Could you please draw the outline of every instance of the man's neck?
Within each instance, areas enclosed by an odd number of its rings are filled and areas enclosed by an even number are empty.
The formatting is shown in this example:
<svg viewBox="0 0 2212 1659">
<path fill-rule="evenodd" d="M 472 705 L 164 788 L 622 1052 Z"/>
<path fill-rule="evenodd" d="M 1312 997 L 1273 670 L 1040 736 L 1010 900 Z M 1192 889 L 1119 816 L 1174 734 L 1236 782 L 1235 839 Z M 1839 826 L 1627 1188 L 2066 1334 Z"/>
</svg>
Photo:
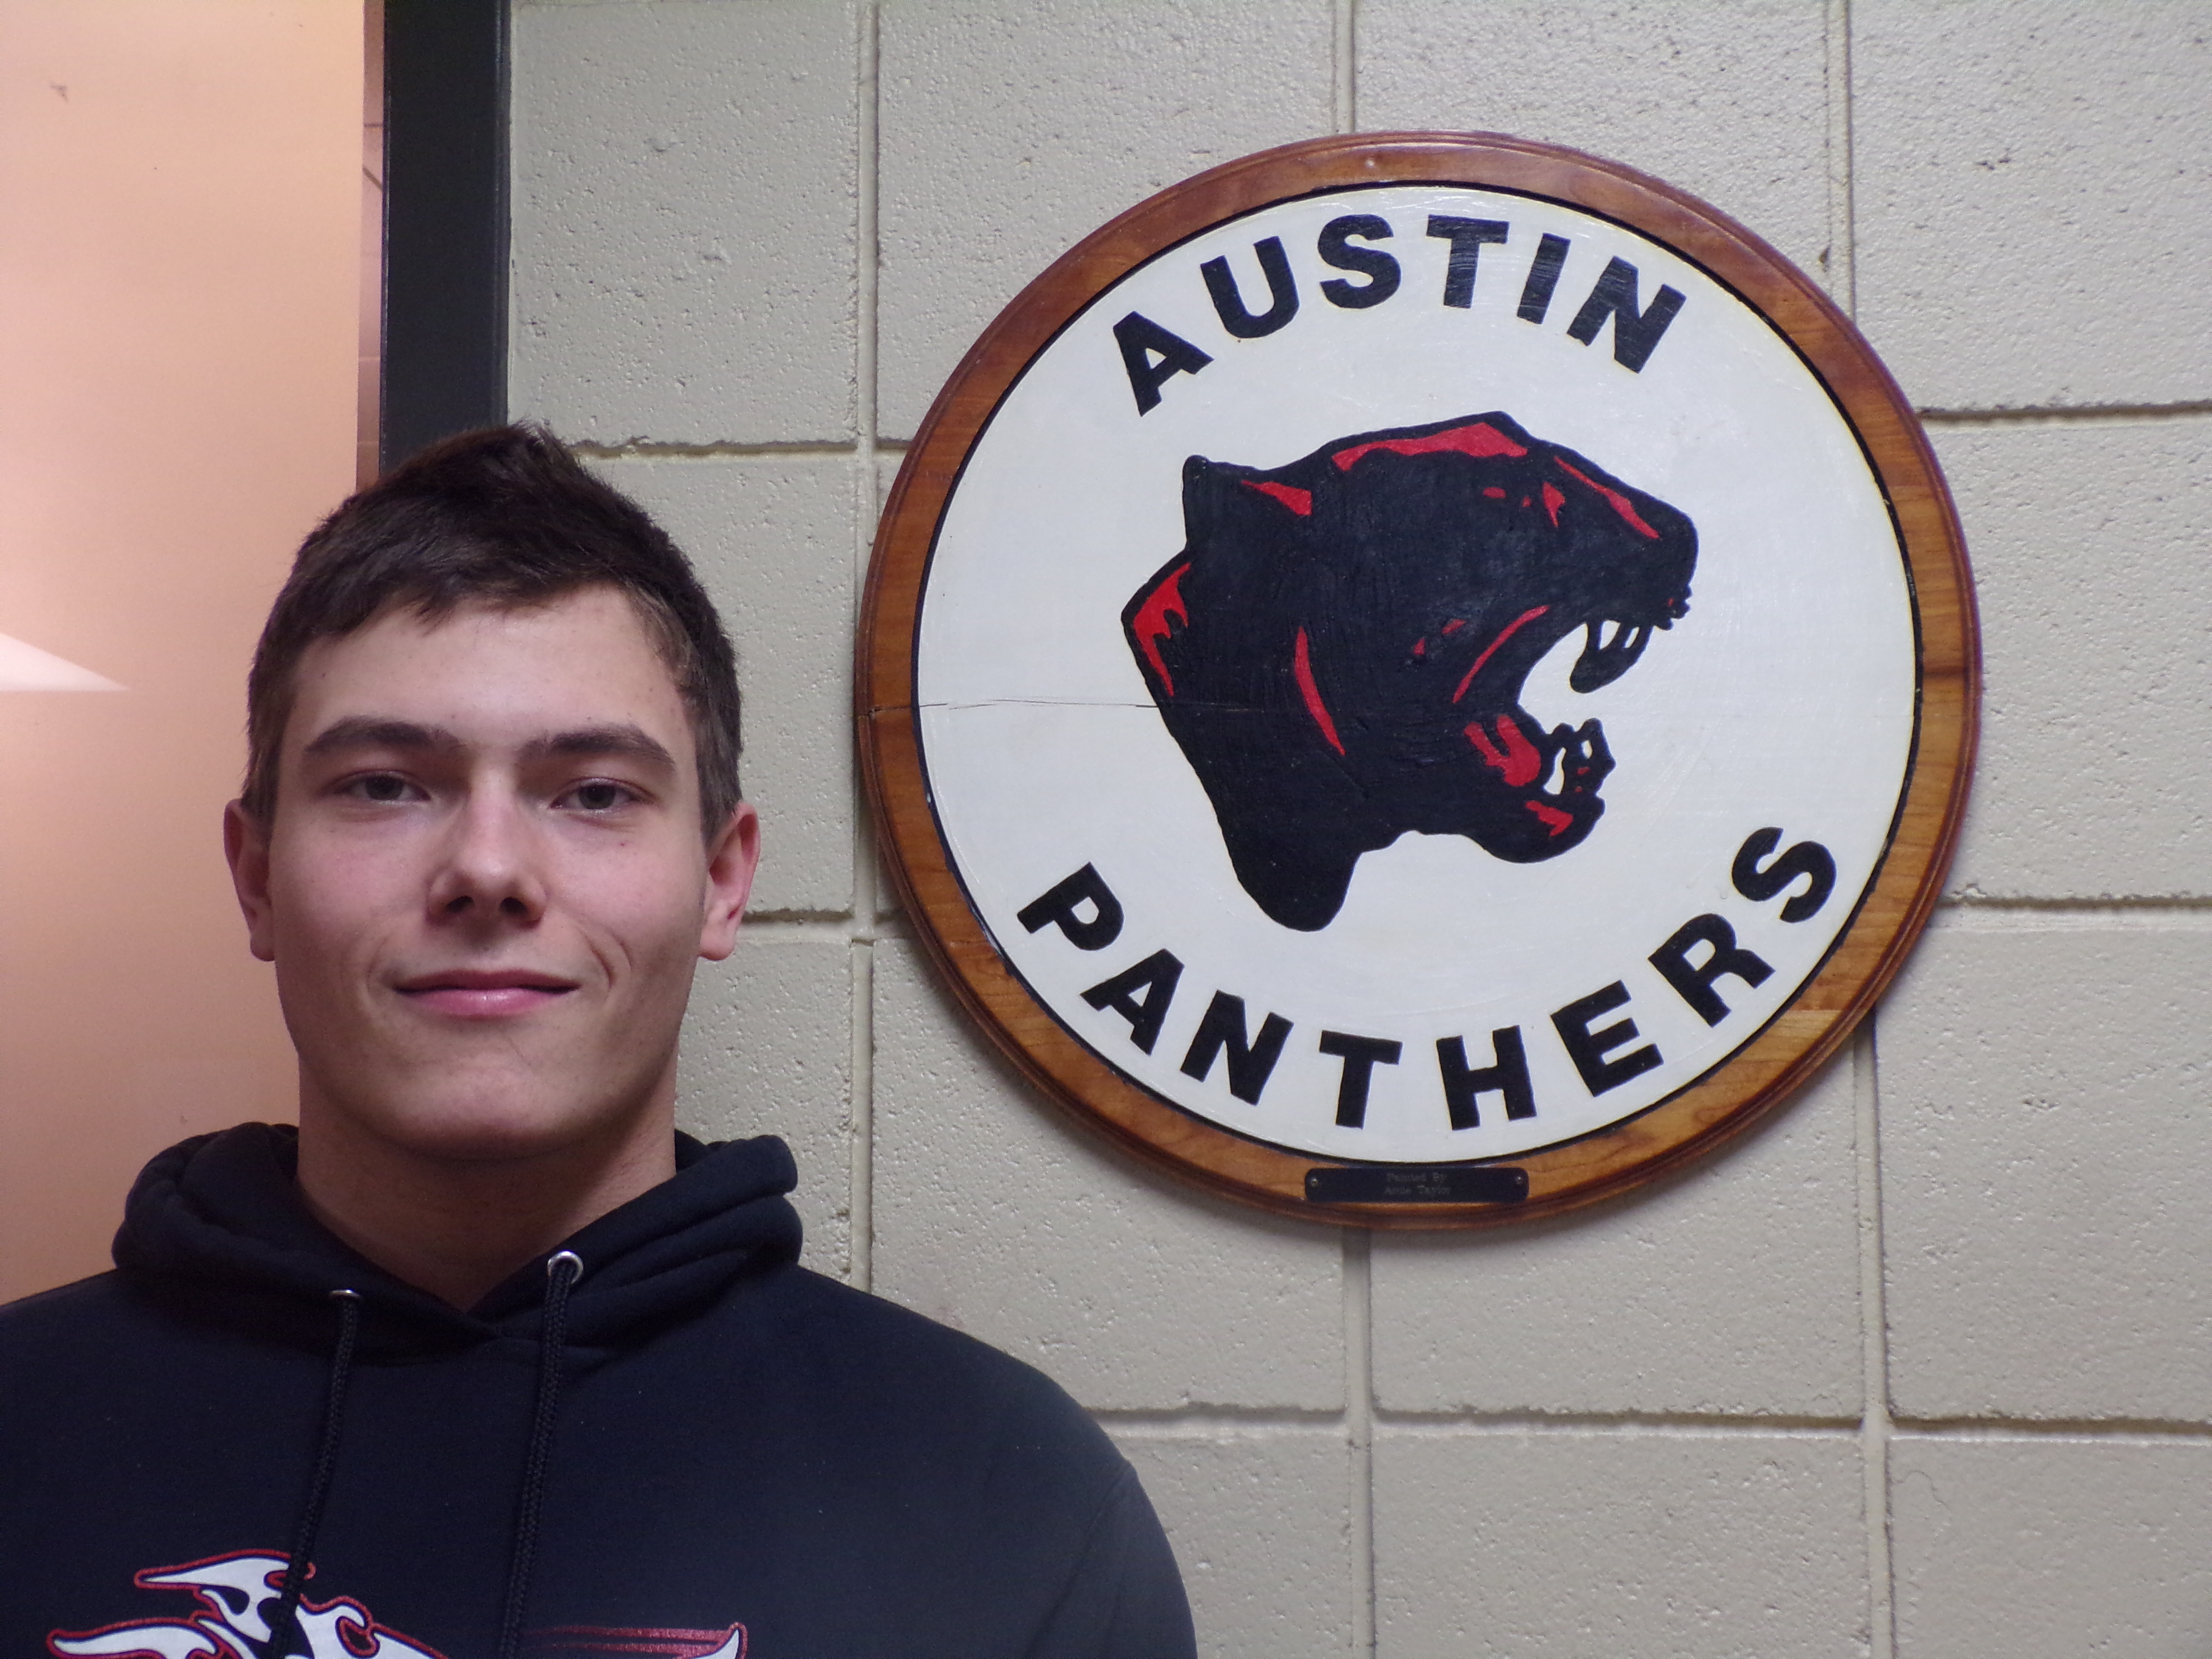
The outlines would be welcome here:
<svg viewBox="0 0 2212 1659">
<path fill-rule="evenodd" d="M 394 1276 L 465 1310 L 520 1267 L 592 1222 L 675 1174 L 672 1109 L 662 1102 L 588 1142 L 512 1159 L 429 1157 L 374 1134 L 302 1088 L 298 1181 L 306 1204 L 314 1217 L 349 1246 Z"/>
</svg>

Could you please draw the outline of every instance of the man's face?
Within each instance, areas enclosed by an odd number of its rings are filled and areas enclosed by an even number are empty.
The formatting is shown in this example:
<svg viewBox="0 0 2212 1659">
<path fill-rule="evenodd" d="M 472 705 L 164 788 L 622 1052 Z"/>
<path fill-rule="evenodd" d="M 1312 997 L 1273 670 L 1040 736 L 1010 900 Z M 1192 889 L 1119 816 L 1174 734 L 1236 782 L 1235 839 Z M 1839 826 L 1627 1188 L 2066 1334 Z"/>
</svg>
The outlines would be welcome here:
<svg viewBox="0 0 2212 1659">
<path fill-rule="evenodd" d="M 702 843 L 693 735 L 673 680 L 629 601 L 614 590 L 593 587 L 530 610 L 469 606 L 432 623 L 407 611 L 386 611 L 352 634 L 318 641 L 303 654 L 281 750 L 276 805 L 265 836 L 233 805 L 226 836 L 255 954 L 275 963 L 284 1014 L 301 1061 L 303 1121 L 322 1110 L 409 1152 L 467 1160 L 536 1156 L 618 1132 L 673 1098 L 675 1046 L 696 958 L 730 953 L 757 853 L 752 811 L 741 807 L 711 844 Z"/>
</svg>

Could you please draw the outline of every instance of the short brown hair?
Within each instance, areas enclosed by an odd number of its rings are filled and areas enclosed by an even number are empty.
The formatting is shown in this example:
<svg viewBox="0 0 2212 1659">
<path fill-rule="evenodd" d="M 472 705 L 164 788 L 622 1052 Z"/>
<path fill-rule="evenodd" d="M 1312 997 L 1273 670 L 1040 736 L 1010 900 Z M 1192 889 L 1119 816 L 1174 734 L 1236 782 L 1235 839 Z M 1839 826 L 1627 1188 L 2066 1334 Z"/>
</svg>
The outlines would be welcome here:
<svg viewBox="0 0 2212 1659">
<path fill-rule="evenodd" d="M 684 554 L 641 508 L 584 468 L 548 430 L 527 424 L 467 432 L 432 445 L 343 503 L 305 540 L 261 634 L 248 679 L 248 763 L 241 804 L 264 825 L 274 818 L 280 746 L 295 696 L 295 667 L 313 641 L 351 633 L 391 606 L 404 605 L 433 622 L 471 602 L 516 608 L 541 605 L 585 587 L 611 586 L 629 598 L 671 672 L 693 728 L 704 831 L 711 841 L 739 800 L 740 708 L 732 651 L 719 617 Z"/>
</svg>

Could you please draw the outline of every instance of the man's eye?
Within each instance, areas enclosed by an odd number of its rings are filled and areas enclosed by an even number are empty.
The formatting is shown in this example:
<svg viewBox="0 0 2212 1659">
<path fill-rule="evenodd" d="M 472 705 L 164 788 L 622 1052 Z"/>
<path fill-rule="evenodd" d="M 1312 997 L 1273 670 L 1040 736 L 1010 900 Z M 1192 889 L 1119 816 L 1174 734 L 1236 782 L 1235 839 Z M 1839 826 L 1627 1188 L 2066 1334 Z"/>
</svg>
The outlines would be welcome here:
<svg viewBox="0 0 2212 1659">
<path fill-rule="evenodd" d="M 381 804 L 398 803 L 408 799 L 410 787 L 406 780 L 395 775 L 372 775 L 354 780 L 348 787 L 349 791 L 362 799 Z"/>
<path fill-rule="evenodd" d="M 610 811 L 627 804 L 634 799 L 633 793 L 623 786 L 609 781 L 596 781 L 579 784 L 570 790 L 566 799 L 576 807 L 586 811 L 599 812 Z"/>
</svg>

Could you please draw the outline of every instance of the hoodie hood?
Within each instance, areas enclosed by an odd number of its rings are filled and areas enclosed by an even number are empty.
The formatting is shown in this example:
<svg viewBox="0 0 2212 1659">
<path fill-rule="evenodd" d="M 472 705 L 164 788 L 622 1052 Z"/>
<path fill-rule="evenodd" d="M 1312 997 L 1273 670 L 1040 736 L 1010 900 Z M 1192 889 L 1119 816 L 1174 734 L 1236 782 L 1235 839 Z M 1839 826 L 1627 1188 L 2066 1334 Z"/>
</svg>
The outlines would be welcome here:
<svg viewBox="0 0 2212 1659">
<path fill-rule="evenodd" d="M 801 1224 L 786 1196 L 797 1181 L 790 1152 L 775 1137 L 705 1145 L 678 1133 L 676 1176 L 592 1223 L 521 1268 L 465 1312 L 396 1279 L 341 1243 L 308 1213 L 295 1184 L 296 1129 L 254 1122 L 180 1143 L 150 1161 L 131 1191 L 113 1249 L 118 1269 L 137 1290 L 315 1352 L 327 1352 L 332 1337 L 331 1293 L 349 1289 L 361 1297 L 360 1357 L 386 1362 L 443 1354 L 501 1338 L 538 1340 L 549 1258 L 566 1249 L 583 1264 L 568 1302 L 568 1342 L 575 1356 L 634 1345 L 710 1302 L 737 1281 L 797 1261 Z"/>
<path fill-rule="evenodd" d="M 517 1500 L 496 1651 L 500 1659 L 516 1659 L 538 1546 L 541 1510 L 566 1372 L 640 1346 L 658 1329 L 695 1315 L 735 1282 L 795 1261 L 800 1225 L 786 1197 L 796 1179 L 788 1149 L 774 1138 L 710 1146 L 678 1136 L 677 1175 L 589 1224 L 516 1272 L 465 1312 L 397 1279 L 342 1243 L 309 1214 L 296 1187 L 297 1131 L 279 1126 L 250 1124 L 182 1143 L 151 1162 L 131 1192 L 113 1253 L 121 1275 L 139 1292 L 277 1340 L 330 1353 L 321 1431 L 258 1659 L 317 1650 L 300 1620 L 342 1449 L 348 1392 L 356 1361 L 420 1361 L 508 1340 L 535 1352 L 537 1383 Z"/>
</svg>

